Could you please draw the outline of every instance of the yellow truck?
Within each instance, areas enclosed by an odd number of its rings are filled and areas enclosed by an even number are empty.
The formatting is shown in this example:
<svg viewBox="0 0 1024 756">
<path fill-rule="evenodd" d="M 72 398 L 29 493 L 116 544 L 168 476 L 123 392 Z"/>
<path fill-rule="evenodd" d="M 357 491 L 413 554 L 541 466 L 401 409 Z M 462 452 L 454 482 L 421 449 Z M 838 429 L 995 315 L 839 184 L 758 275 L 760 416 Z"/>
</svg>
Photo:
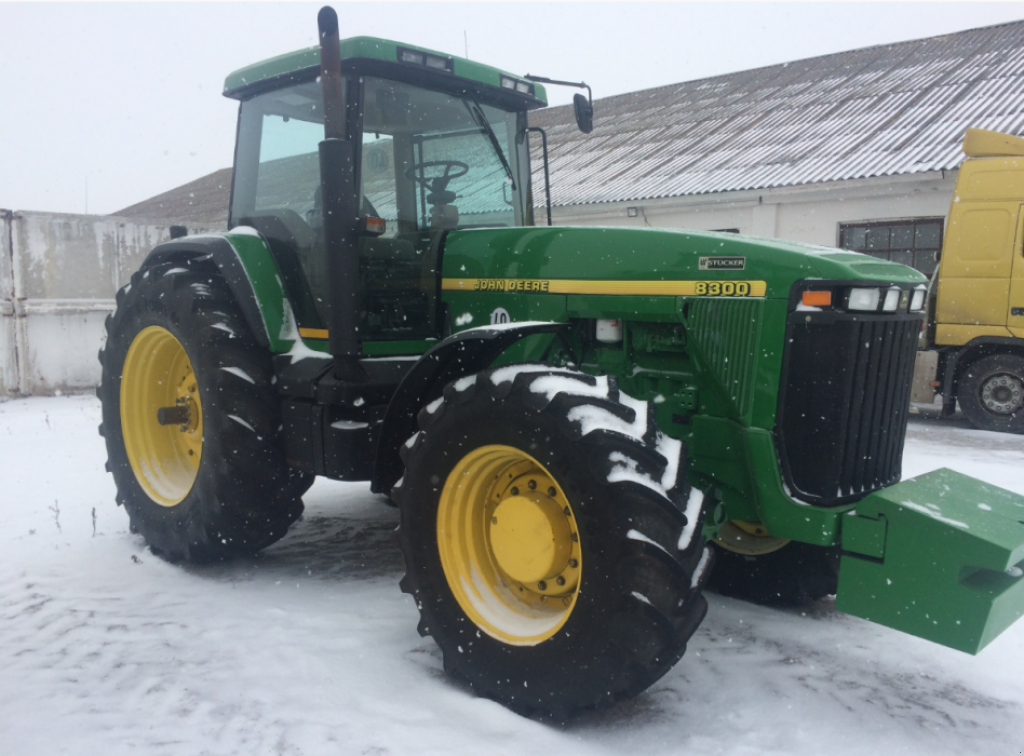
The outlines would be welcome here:
<svg viewBox="0 0 1024 756">
<path fill-rule="evenodd" d="M 962 147 L 967 158 L 961 165 L 955 186 L 940 261 L 927 290 L 927 324 L 921 336 L 914 400 L 931 402 L 936 394 L 942 395 L 944 415 L 953 414 L 958 401 L 964 416 L 981 429 L 1024 434 L 1024 138 L 980 129 L 968 129 Z"/>
</svg>

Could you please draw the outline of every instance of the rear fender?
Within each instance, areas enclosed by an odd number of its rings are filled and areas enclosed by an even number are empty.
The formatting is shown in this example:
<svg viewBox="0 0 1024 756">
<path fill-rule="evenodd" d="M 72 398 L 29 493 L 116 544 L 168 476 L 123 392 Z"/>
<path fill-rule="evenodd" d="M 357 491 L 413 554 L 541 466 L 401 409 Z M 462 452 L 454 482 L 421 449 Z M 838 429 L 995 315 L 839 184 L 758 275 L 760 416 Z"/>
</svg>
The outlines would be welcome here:
<svg viewBox="0 0 1024 756">
<path fill-rule="evenodd" d="M 277 269 L 268 246 L 261 236 L 252 231 L 236 233 L 201 235 L 180 238 L 155 246 L 140 267 L 144 269 L 166 262 L 209 259 L 215 265 L 228 284 L 249 326 L 260 345 L 274 353 L 288 352 L 298 337 L 298 331 Z"/>
<path fill-rule="evenodd" d="M 422 406 L 439 396 L 447 383 L 458 378 L 484 369 L 511 346 L 526 336 L 543 333 L 552 333 L 566 327 L 566 323 L 546 322 L 521 322 L 467 329 L 445 339 L 434 346 L 420 358 L 399 385 L 388 407 L 379 436 L 371 491 L 386 494 L 402 475 L 402 464 L 398 453 L 401 446 L 417 429 L 416 417 Z"/>
</svg>

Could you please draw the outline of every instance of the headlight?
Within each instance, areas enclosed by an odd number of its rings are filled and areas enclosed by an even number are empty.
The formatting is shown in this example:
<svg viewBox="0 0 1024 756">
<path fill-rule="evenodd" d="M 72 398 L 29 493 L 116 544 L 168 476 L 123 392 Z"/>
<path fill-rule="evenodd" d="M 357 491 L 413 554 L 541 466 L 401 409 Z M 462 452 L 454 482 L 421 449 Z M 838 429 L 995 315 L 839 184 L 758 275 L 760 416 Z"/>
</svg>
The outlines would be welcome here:
<svg viewBox="0 0 1024 756">
<path fill-rule="evenodd" d="M 851 288 L 848 293 L 846 307 L 849 310 L 866 311 L 877 311 L 879 302 L 882 294 L 878 288 Z"/>
<path fill-rule="evenodd" d="M 913 292 L 909 309 L 912 311 L 918 311 L 923 309 L 926 291 L 922 289 L 918 289 Z"/>
<path fill-rule="evenodd" d="M 897 288 L 891 288 L 886 291 L 882 309 L 886 312 L 894 312 L 897 310 L 899 303 L 901 291 Z"/>
</svg>

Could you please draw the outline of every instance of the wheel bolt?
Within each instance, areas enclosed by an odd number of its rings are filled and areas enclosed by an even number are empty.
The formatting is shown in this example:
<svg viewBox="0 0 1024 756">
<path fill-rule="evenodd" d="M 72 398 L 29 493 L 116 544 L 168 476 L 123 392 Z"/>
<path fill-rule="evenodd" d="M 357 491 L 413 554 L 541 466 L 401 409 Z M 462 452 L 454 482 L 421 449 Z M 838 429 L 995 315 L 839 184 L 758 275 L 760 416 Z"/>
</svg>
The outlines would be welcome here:
<svg viewBox="0 0 1024 756">
<path fill-rule="evenodd" d="M 565 506 L 563 510 L 563 514 L 567 517 L 571 517 L 571 511 L 569 507 Z"/>
<path fill-rule="evenodd" d="M 555 488 L 553 487 L 549 487 L 547 491 L 548 495 L 551 497 L 555 497 L 557 492 Z"/>
<path fill-rule="evenodd" d="M 579 541 L 578 534 L 576 533 L 572 533 L 571 535 L 571 539 L 574 543 Z"/>
<path fill-rule="evenodd" d="M 564 586 L 566 581 L 564 577 L 560 575 L 556 579 L 556 583 L 560 586 Z"/>
<path fill-rule="evenodd" d="M 492 524 L 497 524 L 498 521 L 496 516 L 493 516 L 492 519 Z"/>
<path fill-rule="evenodd" d="M 546 581 L 542 580 L 538 582 L 538 587 L 540 591 L 546 590 L 547 586 Z"/>
<path fill-rule="evenodd" d="M 568 562 L 568 566 L 571 568 L 577 568 L 579 564 L 577 559 L 573 558 L 571 558 Z"/>
<path fill-rule="evenodd" d="M 529 480 L 528 485 L 529 489 L 533 490 L 536 489 L 537 485 L 535 480 Z"/>
<path fill-rule="evenodd" d="M 512 487 L 511 490 L 511 495 L 516 497 L 519 493 L 519 489 L 516 487 Z"/>
</svg>

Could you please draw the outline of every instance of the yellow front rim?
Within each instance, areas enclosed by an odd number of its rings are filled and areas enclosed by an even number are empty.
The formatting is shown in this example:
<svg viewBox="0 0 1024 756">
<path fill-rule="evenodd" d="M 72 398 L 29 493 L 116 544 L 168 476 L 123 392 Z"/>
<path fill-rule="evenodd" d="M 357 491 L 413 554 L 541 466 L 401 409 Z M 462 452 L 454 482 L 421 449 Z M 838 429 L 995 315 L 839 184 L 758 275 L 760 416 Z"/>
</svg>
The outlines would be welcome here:
<svg viewBox="0 0 1024 756">
<path fill-rule="evenodd" d="M 577 526 L 571 504 L 553 476 L 533 457 L 511 446 L 491 445 L 481 447 L 464 456 L 447 477 L 440 499 L 437 523 L 437 535 L 442 566 L 449 586 L 463 611 L 485 633 L 509 645 L 534 645 L 554 636 L 569 618 L 578 597 L 582 562 Z"/>
<path fill-rule="evenodd" d="M 202 451 L 203 428 L 200 395 L 192 366 L 182 345 L 168 330 L 158 326 L 151 326 L 139 331 L 128 350 L 122 372 L 120 398 L 122 432 L 129 462 L 140 485 L 151 499 L 159 505 L 169 507 L 180 503 L 190 491 L 197 475 Z M 158 421 L 158 414 L 161 409 L 173 409 L 184 417 L 180 423 L 163 425 Z"/>
<path fill-rule="evenodd" d="M 715 542 L 730 551 L 749 556 L 763 555 L 780 549 L 789 543 L 790 539 L 770 535 L 762 523 L 750 522 L 738 520 L 731 520 L 724 523 L 719 530 L 719 536 Z"/>
</svg>

